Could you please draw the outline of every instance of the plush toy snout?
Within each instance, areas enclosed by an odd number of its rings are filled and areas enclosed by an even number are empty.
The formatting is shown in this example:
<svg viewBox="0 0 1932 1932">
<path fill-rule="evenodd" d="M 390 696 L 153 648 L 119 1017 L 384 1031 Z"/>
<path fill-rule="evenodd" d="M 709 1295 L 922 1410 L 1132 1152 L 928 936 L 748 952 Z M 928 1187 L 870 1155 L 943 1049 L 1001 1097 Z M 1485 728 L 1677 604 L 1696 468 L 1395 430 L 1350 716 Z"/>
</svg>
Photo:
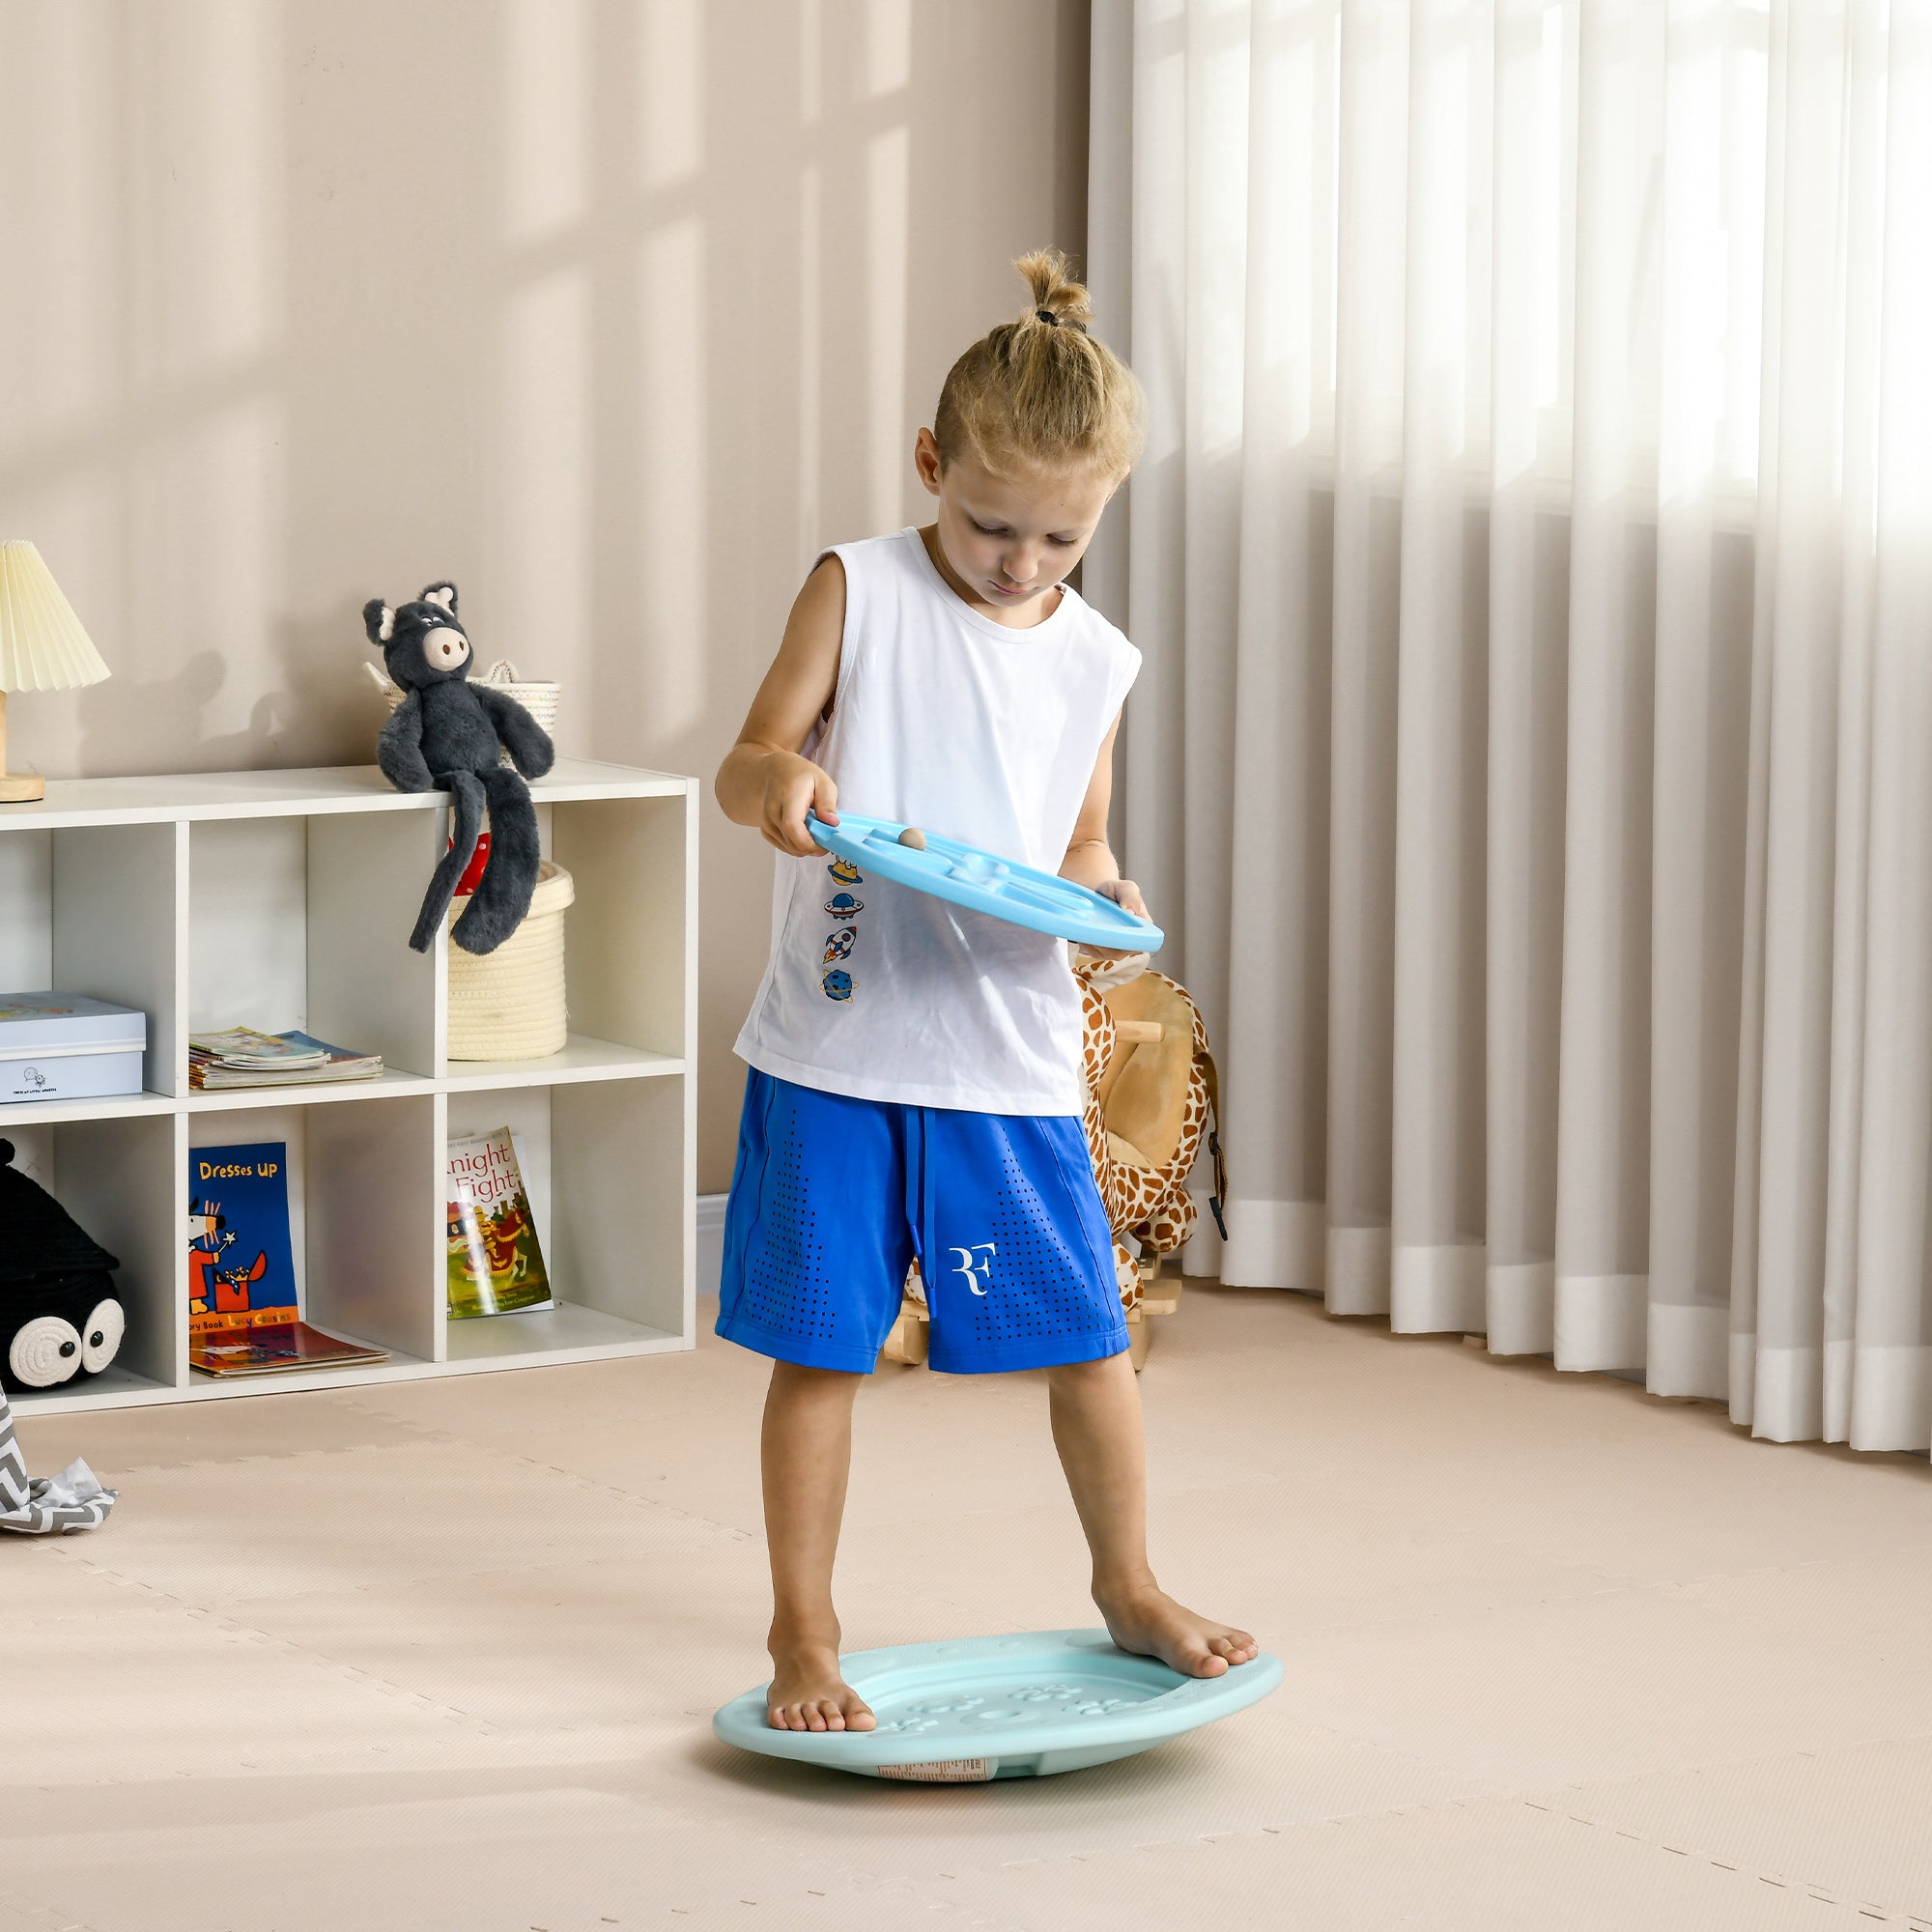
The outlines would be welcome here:
<svg viewBox="0 0 1932 1932">
<path fill-rule="evenodd" d="M 440 625 L 424 633 L 421 645 L 426 662 L 435 669 L 451 670 L 465 664 L 470 656 L 470 646 L 466 637 L 453 627 Z"/>
<path fill-rule="evenodd" d="M 415 689 L 467 676 L 471 657 L 471 644 L 456 619 L 454 586 L 436 585 L 423 597 L 393 609 L 379 599 L 371 599 L 363 611 L 365 629 L 371 642 L 383 650 L 390 678 L 405 689 Z"/>
</svg>

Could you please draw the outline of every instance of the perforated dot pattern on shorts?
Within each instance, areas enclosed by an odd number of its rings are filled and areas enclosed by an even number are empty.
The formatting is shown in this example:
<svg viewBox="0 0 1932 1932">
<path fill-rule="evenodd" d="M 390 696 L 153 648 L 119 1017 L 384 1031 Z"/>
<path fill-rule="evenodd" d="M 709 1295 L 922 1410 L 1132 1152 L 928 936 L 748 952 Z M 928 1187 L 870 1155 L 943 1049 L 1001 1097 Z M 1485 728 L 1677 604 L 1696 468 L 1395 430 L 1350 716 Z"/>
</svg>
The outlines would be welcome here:
<svg viewBox="0 0 1932 1932">
<path fill-rule="evenodd" d="M 1002 1154 L 1006 1184 L 992 1226 L 999 1252 L 992 1264 L 992 1288 L 985 1296 L 970 1296 L 975 1334 L 981 1343 L 995 1344 L 1087 1333 L 1108 1326 L 1113 1305 L 1096 1300 L 1085 1256 L 1061 1231 L 1058 1221 L 1009 1147 Z"/>
<path fill-rule="evenodd" d="M 743 1306 L 751 1321 L 770 1334 L 822 1342 L 833 1341 L 837 1311 L 828 1277 L 826 1255 L 796 1143 L 772 1151 L 765 1176 L 766 1211 L 760 1215 L 762 1238 L 748 1261 Z"/>
</svg>

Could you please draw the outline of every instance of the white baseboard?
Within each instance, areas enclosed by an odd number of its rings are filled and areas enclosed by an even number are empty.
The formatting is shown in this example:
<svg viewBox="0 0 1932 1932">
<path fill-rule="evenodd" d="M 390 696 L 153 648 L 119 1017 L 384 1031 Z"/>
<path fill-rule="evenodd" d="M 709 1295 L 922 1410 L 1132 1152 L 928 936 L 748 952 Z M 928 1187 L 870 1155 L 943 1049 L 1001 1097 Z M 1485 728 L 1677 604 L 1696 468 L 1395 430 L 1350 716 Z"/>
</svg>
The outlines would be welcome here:
<svg viewBox="0 0 1932 1932">
<path fill-rule="evenodd" d="M 698 1195 L 696 1202 L 696 1271 L 697 1295 L 716 1297 L 720 1290 L 726 1194 Z"/>
</svg>

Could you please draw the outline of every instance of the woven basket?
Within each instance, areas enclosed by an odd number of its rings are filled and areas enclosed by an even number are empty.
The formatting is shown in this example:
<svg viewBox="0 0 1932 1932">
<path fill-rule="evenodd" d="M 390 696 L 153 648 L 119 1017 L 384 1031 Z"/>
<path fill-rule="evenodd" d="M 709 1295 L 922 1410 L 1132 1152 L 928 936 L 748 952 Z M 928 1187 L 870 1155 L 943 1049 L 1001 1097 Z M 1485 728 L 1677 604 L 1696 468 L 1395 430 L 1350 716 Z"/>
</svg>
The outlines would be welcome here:
<svg viewBox="0 0 1932 1932">
<path fill-rule="evenodd" d="M 487 671 L 469 681 L 497 689 L 520 703 L 547 733 L 554 730 L 562 687 L 555 681 L 523 681 L 514 666 L 507 658 L 494 663 Z M 401 701 L 405 694 L 376 664 L 365 660 L 364 668 L 392 711 Z M 500 757 L 501 763 L 512 763 L 506 751 Z"/>
<path fill-rule="evenodd" d="M 491 953 L 478 956 L 453 944 L 448 949 L 448 1058 L 463 1061 L 528 1060 L 554 1055 L 567 1043 L 563 914 L 575 898 L 571 873 L 545 860 L 527 917 L 514 933 Z M 452 922 L 469 901 L 460 896 L 451 905 Z"/>
</svg>

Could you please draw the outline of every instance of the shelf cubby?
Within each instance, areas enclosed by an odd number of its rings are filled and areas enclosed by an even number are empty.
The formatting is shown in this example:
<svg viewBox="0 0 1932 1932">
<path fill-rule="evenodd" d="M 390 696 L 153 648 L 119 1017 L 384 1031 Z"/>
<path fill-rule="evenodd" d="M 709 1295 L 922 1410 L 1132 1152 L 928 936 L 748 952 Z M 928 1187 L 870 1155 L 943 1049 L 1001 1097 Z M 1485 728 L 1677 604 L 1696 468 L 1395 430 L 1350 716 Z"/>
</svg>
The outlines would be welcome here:
<svg viewBox="0 0 1932 1932">
<path fill-rule="evenodd" d="M 149 1093 L 171 1096 L 185 1087 L 185 1049 L 177 1054 L 179 978 L 177 969 L 182 921 L 179 828 L 164 822 L 50 825 L 0 837 L 0 992 L 54 989 L 78 991 L 142 1010 L 149 1018 L 142 1085 Z M 7 808 L 0 808 L 0 829 L 5 828 Z"/>
<path fill-rule="evenodd" d="M 582 1041 L 680 1059 L 685 1051 L 684 1034 L 676 1022 L 686 1004 L 688 932 L 682 921 L 666 919 L 663 908 L 685 903 L 687 856 L 677 802 L 663 798 L 582 798 L 548 805 L 538 814 L 546 853 L 572 874 L 577 896 L 566 957 L 567 1007 L 572 1030 Z"/>
<path fill-rule="evenodd" d="M 120 1358 L 101 1378 L 14 1401 L 22 1413 L 243 1395 L 691 1348 L 695 1338 L 695 821 L 690 779 L 565 759 L 534 789 L 545 850 L 573 872 L 578 894 L 565 922 L 569 1044 L 545 1060 L 465 1064 L 447 1059 L 446 933 L 423 955 L 406 942 L 447 831 L 447 797 L 395 793 L 373 767 L 49 782 L 45 801 L 0 809 L 0 992 L 53 987 L 138 1006 L 150 1018 L 144 1093 L 120 1097 L 0 1107 L 0 1134 L 123 1265 L 116 1282 L 129 1321 Z M 194 1149 L 279 1140 L 289 1150 L 292 1235 L 301 1313 L 319 1328 L 390 1350 L 384 1364 L 226 1380 L 187 1370 L 185 1220 Z M 506 1124 L 517 1128 L 557 1307 L 452 1323 L 445 1314 L 444 1149 L 450 1135 Z M 196 1094 L 186 1084 L 188 1032 L 239 1023 L 293 1028 L 384 1056 L 381 1080 Z"/>
<path fill-rule="evenodd" d="M 189 1193 L 219 1199 L 220 1181 L 204 1178 L 200 1156 L 210 1150 L 265 1143 L 285 1145 L 292 1244 L 298 1308 L 304 1320 L 330 1333 L 426 1362 L 436 1360 L 438 1315 L 430 1234 L 441 1205 L 441 1144 L 437 1132 L 434 1095 L 370 1097 L 364 1094 L 328 1106 L 267 1104 L 258 1091 L 252 1107 L 189 1117 Z"/>
<path fill-rule="evenodd" d="M 114 1363 L 102 1374 L 39 1396 L 14 1396 L 13 1403 L 116 1404 L 165 1399 L 181 1391 L 186 1380 L 185 1299 L 185 1203 L 176 1190 L 184 1160 L 182 1117 L 177 1113 L 146 1113 L 117 1118 L 13 1122 L 0 1129 L 15 1145 L 14 1166 L 59 1199 L 82 1228 L 121 1264 L 111 1279 L 127 1321 L 124 1339 Z"/>
<path fill-rule="evenodd" d="M 682 1175 L 662 1159 L 660 1151 L 676 1145 L 682 1099 L 677 1083 L 657 1078 L 471 1089 L 447 1095 L 447 1133 L 451 1139 L 506 1126 L 513 1132 L 557 1308 L 446 1321 L 446 1352 L 451 1361 L 491 1362 L 514 1355 L 554 1359 L 607 1353 L 627 1341 L 659 1345 L 687 1331 L 693 1315 L 687 1298 L 693 1234 Z"/>
<path fill-rule="evenodd" d="M 210 1030 L 245 1023 L 304 1030 L 326 1041 L 380 1052 L 390 1070 L 429 1077 L 437 1072 L 439 958 L 410 951 L 406 942 L 442 842 L 442 812 L 284 815 L 219 819 L 190 824 L 187 895 L 189 1031 Z"/>
</svg>

